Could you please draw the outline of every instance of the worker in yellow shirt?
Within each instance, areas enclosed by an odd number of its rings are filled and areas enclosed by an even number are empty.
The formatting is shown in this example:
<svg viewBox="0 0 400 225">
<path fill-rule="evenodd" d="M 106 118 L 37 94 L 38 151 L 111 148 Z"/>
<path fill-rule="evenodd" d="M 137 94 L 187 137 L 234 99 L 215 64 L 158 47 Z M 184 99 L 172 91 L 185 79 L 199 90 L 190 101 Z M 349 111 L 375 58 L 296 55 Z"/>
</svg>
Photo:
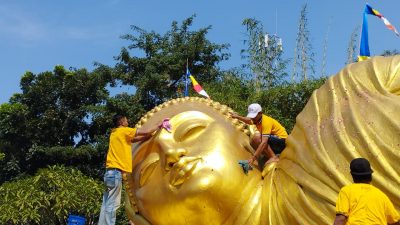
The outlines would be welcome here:
<svg viewBox="0 0 400 225">
<path fill-rule="evenodd" d="M 132 149 L 131 144 L 134 142 L 143 141 L 149 139 L 154 133 L 156 131 L 161 128 L 161 124 L 147 130 L 143 130 L 140 128 L 132 128 L 128 127 L 129 124 L 126 116 L 120 115 L 115 115 L 113 118 L 114 127 L 111 132 L 109 142 L 109 147 L 106 160 L 106 171 L 104 177 L 104 181 L 106 188 L 103 195 L 103 200 L 98 225 L 114 225 L 116 221 L 116 210 L 119 208 L 121 200 L 122 180 L 122 173 L 126 172 L 131 173 L 132 171 Z"/>
<path fill-rule="evenodd" d="M 285 128 L 276 120 L 262 113 L 262 107 L 257 103 L 253 103 L 248 106 L 248 113 L 246 117 L 239 116 L 238 114 L 233 113 L 231 114 L 232 118 L 236 118 L 242 121 L 247 124 L 256 125 L 257 129 L 259 133 L 255 135 L 251 141 L 251 144 L 256 151 L 252 157 L 248 160 L 249 164 L 253 164 L 256 159 L 263 153 L 268 159 L 267 163 L 280 160 L 279 159 L 276 154 L 280 154 L 286 146 L 285 141 L 288 136 Z"/>
<path fill-rule="evenodd" d="M 350 166 L 351 173 L 354 183 L 346 186 L 340 190 L 336 205 L 336 217 L 334 223 L 334 225 L 382 225 L 393 224 L 400 225 L 400 217 L 389 198 L 381 191 L 377 188 L 371 185 L 372 177 L 373 172 L 367 159 L 363 158 L 357 158 L 351 161 Z"/>
</svg>

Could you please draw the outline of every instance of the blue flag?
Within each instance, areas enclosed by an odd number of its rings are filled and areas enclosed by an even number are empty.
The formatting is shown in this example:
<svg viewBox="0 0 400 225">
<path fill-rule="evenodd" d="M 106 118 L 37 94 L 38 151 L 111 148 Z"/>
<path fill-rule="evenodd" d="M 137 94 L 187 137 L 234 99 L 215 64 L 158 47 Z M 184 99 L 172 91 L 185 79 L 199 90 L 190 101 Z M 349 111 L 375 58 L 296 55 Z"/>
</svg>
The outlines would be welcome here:
<svg viewBox="0 0 400 225">
<path fill-rule="evenodd" d="M 367 14 L 369 14 L 369 10 L 368 5 L 367 5 L 363 14 L 363 20 L 361 37 L 360 48 L 360 54 L 358 58 L 358 61 L 361 61 L 367 59 L 370 55 L 369 45 L 368 36 L 368 25 Z"/>
<path fill-rule="evenodd" d="M 189 70 L 187 66 L 187 68 L 185 78 L 185 97 L 188 97 L 189 96 L 188 85 L 188 80 L 190 75 L 191 75 Z"/>
</svg>

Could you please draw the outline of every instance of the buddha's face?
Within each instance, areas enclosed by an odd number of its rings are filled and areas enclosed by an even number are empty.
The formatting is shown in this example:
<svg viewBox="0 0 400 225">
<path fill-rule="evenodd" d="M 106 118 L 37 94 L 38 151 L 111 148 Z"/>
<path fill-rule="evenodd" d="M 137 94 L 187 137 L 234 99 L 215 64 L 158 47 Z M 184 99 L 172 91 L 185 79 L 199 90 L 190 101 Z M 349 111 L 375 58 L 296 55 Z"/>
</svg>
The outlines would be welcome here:
<svg viewBox="0 0 400 225">
<path fill-rule="evenodd" d="M 163 130 L 151 140 L 139 146 L 135 151 L 134 167 L 133 174 L 135 182 L 135 196 L 140 213 L 153 224 L 222 224 L 236 210 L 240 210 L 241 206 L 250 199 L 250 193 L 255 190 L 247 187 L 255 184 L 255 180 L 260 180 L 260 174 L 258 170 L 253 170 L 246 176 L 237 161 L 248 159 L 251 155 L 245 148 L 249 148 L 248 137 L 234 127 L 229 120 L 221 116 L 211 116 L 199 111 L 186 111 L 173 116 L 170 120 L 172 127 L 171 133 Z"/>
</svg>

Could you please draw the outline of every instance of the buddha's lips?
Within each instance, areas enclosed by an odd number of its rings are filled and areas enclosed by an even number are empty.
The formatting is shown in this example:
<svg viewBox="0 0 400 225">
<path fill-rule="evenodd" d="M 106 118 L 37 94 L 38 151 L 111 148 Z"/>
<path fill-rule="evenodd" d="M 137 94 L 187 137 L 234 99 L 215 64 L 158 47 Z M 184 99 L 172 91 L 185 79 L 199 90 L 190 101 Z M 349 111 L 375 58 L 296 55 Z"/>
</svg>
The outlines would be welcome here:
<svg viewBox="0 0 400 225">
<path fill-rule="evenodd" d="M 170 181 L 169 181 L 171 185 L 176 186 L 180 185 L 191 176 L 198 163 L 201 159 L 202 158 L 196 157 L 183 157 L 178 163 L 174 164 L 170 174 Z"/>
</svg>

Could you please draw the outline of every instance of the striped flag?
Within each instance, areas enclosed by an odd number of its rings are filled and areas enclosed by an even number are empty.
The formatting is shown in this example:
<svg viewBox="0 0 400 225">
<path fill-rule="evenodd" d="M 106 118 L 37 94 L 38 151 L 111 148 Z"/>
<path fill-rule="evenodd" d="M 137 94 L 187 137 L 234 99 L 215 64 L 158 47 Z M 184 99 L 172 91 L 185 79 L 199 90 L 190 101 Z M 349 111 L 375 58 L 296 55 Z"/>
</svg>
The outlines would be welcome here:
<svg viewBox="0 0 400 225">
<path fill-rule="evenodd" d="M 210 98 L 208 94 L 206 92 L 195 79 L 191 74 L 189 70 L 188 68 L 186 75 L 188 79 L 189 77 L 192 83 L 193 87 L 197 93 L 204 96 L 208 98 Z"/>
<path fill-rule="evenodd" d="M 393 31 L 398 36 L 400 36 L 400 35 L 394 26 L 381 14 L 377 10 L 373 9 L 370 5 L 366 4 L 365 13 L 368 14 L 376 16 L 380 18 L 384 23 L 388 29 Z"/>
<path fill-rule="evenodd" d="M 372 8 L 369 4 L 366 4 L 366 6 L 363 15 L 363 21 L 361 37 L 360 50 L 360 54 L 358 58 L 358 61 L 360 61 L 368 59 L 370 55 L 368 39 L 368 27 L 367 14 L 376 16 L 380 18 L 384 23 L 388 29 L 393 31 L 398 36 L 400 36 L 398 32 L 394 26 L 381 14 L 376 10 Z"/>
</svg>

